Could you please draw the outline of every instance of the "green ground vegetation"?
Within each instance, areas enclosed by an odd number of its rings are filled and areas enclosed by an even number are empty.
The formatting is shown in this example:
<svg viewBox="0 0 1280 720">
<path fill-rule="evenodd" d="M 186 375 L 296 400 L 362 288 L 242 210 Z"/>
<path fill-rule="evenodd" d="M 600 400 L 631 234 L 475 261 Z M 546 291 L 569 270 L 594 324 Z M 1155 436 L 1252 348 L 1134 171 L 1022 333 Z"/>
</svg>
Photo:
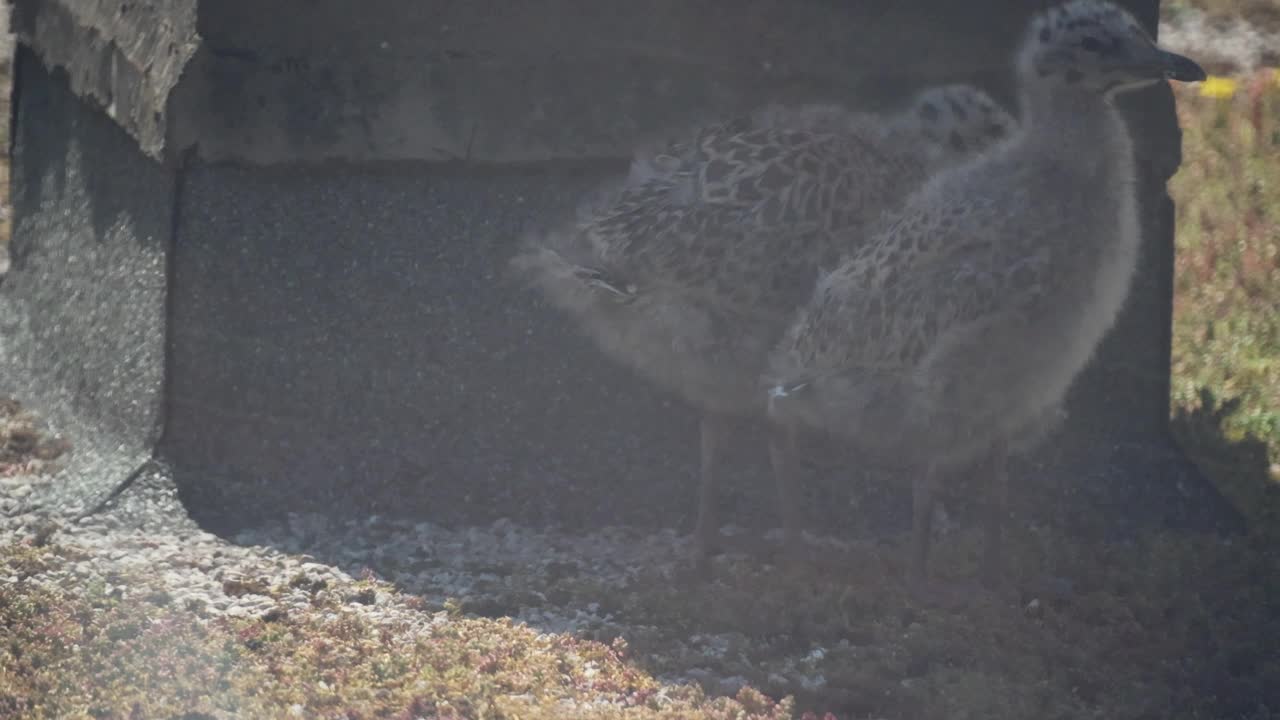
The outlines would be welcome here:
<svg viewBox="0 0 1280 720">
<path fill-rule="evenodd" d="M 1270 507 L 1263 496 L 1274 495 L 1280 451 L 1280 296 L 1280 74 L 1266 70 L 1249 79 L 1237 81 L 1231 97 L 1206 97 L 1193 87 L 1179 90 L 1179 111 L 1184 131 L 1184 163 L 1169 187 L 1177 205 L 1173 378 L 1174 427 L 1191 454 L 1245 513 L 1256 514 Z M 1254 449 L 1247 453 L 1223 453 L 1223 445 Z M 1250 463 L 1250 472 L 1240 472 L 1241 462 Z"/>
</svg>

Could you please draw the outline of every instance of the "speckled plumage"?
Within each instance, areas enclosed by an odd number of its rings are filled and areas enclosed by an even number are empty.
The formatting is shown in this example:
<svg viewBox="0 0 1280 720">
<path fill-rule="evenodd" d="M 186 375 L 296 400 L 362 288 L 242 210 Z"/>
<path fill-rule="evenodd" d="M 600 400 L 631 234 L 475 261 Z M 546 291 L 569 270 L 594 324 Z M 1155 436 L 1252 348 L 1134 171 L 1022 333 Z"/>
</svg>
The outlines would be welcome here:
<svg viewBox="0 0 1280 720">
<path fill-rule="evenodd" d="M 1115 93 L 1180 73 L 1193 80 L 1198 70 L 1190 61 L 1160 52 L 1134 19 L 1116 6 L 1094 0 L 1076 0 L 1038 15 L 1028 29 L 1017 64 L 1022 97 L 1021 126 L 1011 139 L 974 162 L 940 172 L 928 181 L 863 244 L 820 282 L 771 358 L 771 415 L 782 423 L 815 426 L 842 434 L 865 452 L 919 467 L 917 493 L 928 503 L 930 476 L 996 454 L 1001 462 L 1008 446 L 1043 426 L 1112 324 L 1124 301 L 1138 259 L 1139 233 L 1132 149 L 1127 127 L 1111 101 Z M 927 510 L 917 509 L 918 576 L 922 575 L 927 542 Z"/>
<path fill-rule="evenodd" d="M 553 304 L 573 317 L 608 355 L 715 418 L 764 413 L 760 382 L 769 355 L 797 306 L 809 296 L 819 271 L 856 247 L 865 229 L 939 168 L 951 166 L 1010 135 L 1015 122 L 981 91 L 965 86 L 948 86 L 924 91 L 906 111 L 890 118 L 850 112 L 834 106 L 766 107 L 748 116 L 693 131 L 686 140 L 638 154 L 621 188 L 607 189 L 590 198 L 574 223 L 531 240 L 512 262 Z M 704 422 L 704 489 L 698 535 L 707 542 L 711 480 L 719 440 Z"/>
<path fill-rule="evenodd" d="M 533 240 L 514 261 L 559 306 L 579 319 L 609 354 L 705 410 L 738 414 L 762 408 L 758 383 L 767 355 L 796 306 L 808 296 L 821 266 L 829 267 L 854 244 L 861 228 L 898 203 L 936 167 L 956 160 L 956 152 L 937 148 L 928 134 L 915 129 L 955 122 L 952 114 L 937 116 L 932 124 L 919 119 L 920 100 L 894 122 L 825 105 L 790 109 L 775 106 L 725 124 L 700 129 L 691 141 L 636 158 L 628 183 L 605 199 L 597 198 L 578 223 Z M 978 90 L 948 86 L 926 96 L 969 97 L 983 112 L 958 129 L 975 149 L 1009 133 L 1013 121 Z"/>
</svg>

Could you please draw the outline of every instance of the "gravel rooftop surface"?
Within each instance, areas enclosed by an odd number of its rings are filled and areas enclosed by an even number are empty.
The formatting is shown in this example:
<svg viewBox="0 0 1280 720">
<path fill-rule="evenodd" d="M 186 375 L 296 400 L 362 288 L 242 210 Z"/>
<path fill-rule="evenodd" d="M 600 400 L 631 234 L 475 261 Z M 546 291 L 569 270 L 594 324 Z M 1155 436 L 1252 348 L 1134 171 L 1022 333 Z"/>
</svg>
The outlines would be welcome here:
<svg viewBox="0 0 1280 720">
<path fill-rule="evenodd" d="M 795 709 L 846 718 L 1072 718 L 1271 717 L 1280 704 L 1280 663 L 1265 659 L 1269 639 L 1280 636 L 1280 572 L 1272 541 L 1169 532 L 1118 543 L 1078 543 L 1021 523 L 1011 530 L 1010 584 L 998 594 L 975 592 L 970 603 L 956 608 L 921 607 L 902 592 L 904 537 L 847 542 L 810 537 L 813 558 L 804 564 L 778 563 L 780 542 L 727 528 L 734 551 L 718 558 L 711 581 L 701 583 L 688 568 L 688 534 L 614 527 L 574 534 L 499 521 L 483 527 L 453 527 L 381 517 L 341 520 L 297 514 L 223 538 L 195 527 L 163 472 L 143 472 L 129 488 L 99 512 L 77 519 L 59 518 L 28 501 L 38 483 L 58 482 L 58 458 L 76 450 L 11 401 L 0 407 L 0 545 L 51 550 L 50 560 L 0 562 L 0 590 L 95 595 L 129 607 L 154 603 L 199 623 L 239 623 L 237 638 L 285 618 L 351 617 L 420 641 L 460 618 L 509 620 L 542 634 L 604 644 L 625 643 L 630 661 L 669 693 L 695 692 L 732 701 L 743 692 L 795 698 Z M 957 583 L 974 574 L 982 544 L 976 527 L 944 530 L 935 567 Z"/>
</svg>

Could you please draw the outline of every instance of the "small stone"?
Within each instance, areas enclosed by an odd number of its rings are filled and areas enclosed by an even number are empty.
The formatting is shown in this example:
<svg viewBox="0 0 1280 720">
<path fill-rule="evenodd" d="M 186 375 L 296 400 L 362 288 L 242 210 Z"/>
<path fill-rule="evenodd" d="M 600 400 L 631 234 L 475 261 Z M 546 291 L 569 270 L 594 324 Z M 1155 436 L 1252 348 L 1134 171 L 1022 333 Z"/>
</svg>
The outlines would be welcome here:
<svg viewBox="0 0 1280 720">
<path fill-rule="evenodd" d="M 21 425 L 9 429 L 8 434 L 7 448 L 13 455 L 25 455 L 31 452 L 36 446 L 39 440 L 39 435 L 34 428 L 26 425 Z"/>
<path fill-rule="evenodd" d="M 225 594 L 232 597 L 239 597 L 250 594 L 265 595 L 269 590 L 269 585 L 263 580 L 259 578 L 232 577 L 224 581 L 222 588 Z"/>
<path fill-rule="evenodd" d="M 50 461 L 58 458 L 71 450 L 71 443 L 63 438 L 54 438 L 40 443 L 35 447 L 34 454 L 37 459 L 44 461 Z"/>
<path fill-rule="evenodd" d="M 1043 606 L 1039 598 L 1033 598 L 1024 606 L 1024 612 L 1028 617 L 1035 618 L 1039 618 L 1043 616 Z"/>
<path fill-rule="evenodd" d="M 32 543 L 37 547 L 45 547 L 60 528 L 55 522 L 47 522 L 33 529 Z"/>
</svg>

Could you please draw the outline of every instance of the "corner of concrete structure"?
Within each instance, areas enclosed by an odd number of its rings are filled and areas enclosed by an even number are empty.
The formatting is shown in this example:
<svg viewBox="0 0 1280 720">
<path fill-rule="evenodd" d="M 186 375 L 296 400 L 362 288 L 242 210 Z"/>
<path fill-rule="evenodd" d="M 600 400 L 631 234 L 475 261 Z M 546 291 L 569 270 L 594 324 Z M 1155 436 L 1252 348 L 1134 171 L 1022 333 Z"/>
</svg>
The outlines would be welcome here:
<svg viewBox="0 0 1280 720">
<path fill-rule="evenodd" d="M 759 16 L 741 17 L 720 5 L 673 5 L 663 14 L 620 0 L 592 20 L 527 6 L 496 14 L 487 3 L 438 6 L 405 1 L 345 32 L 343 0 L 281 2 L 164 0 L 129 3 L 169 22 L 152 28 L 107 0 L 17 0 L 22 50 L 15 132 L 15 265 L 0 291 L 0 370 L 84 443 L 66 477 L 40 502 L 80 510 L 99 502 L 158 450 L 205 519 L 233 522 L 293 510 L 485 514 L 509 508 L 530 521 L 681 523 L 695 451 L 692 414 L 602 358 L 555 314 L 492 278 L 525 227 L 565 213 L 582 191 L 612 171 L 599 159 L 624 158 L 644 134 L 776 99 L 891 98 L 928 81 L 988 78 L 1004 52 L 982 33 L 979 11 L 942 3 L 890 4 L 865 45 L 851 43 L 871 9 L 765 0 Z M 1167 416 L 1172 209 L 1163 186 L 1177 165 L 1177 130 L 1166 89 L 1139 99 L 1129 116 L 1140 125 L 1146 265 L 1128 309 L 1073 392 L 1070 431 L 1025 471 L 1086 523 L 1154 523 L 1230 526 L 1230 514 L 1169 439 Z M 768 495 L 764 466 L 746 453 L 740 472 L 755 501 Z M 1002 29 L 1027 11 L 1013 0 L 989 0 Z M 914 31 L 940 43 L 926 56 L 903 48 Z M 1131 2 L 1153 18 L 1155 2 Z"/>
<path fill-rule="evenodd" d="M 14 232 L 11 244 L 12 266 L 0 285 L 0 390 L 37 409 L 74 446 L 62 473 L 26 499 L 30 506 L 68 517 L 92 509 L 151 457 L 162 426 L 168 252 L 173 221 L 175 175 L 141 152 L 136 141 L 89 100 L 76 96 L 68 73 L 47 67 L 28 46 L 21 45 L 16 59 L 13 176 Z"/>
<path fill-rule="evenodd" d="M 145 154 L 157 160 L 164 156 L 168 124 L 167 110 L 168 98 L 200 43 L 196 30 L 196 0 L 13 0 L 13 28 L 18 37 L 48 69 L 65 71 L 72 93 L 92 100 L 136 142 Z"/>
</svg>

